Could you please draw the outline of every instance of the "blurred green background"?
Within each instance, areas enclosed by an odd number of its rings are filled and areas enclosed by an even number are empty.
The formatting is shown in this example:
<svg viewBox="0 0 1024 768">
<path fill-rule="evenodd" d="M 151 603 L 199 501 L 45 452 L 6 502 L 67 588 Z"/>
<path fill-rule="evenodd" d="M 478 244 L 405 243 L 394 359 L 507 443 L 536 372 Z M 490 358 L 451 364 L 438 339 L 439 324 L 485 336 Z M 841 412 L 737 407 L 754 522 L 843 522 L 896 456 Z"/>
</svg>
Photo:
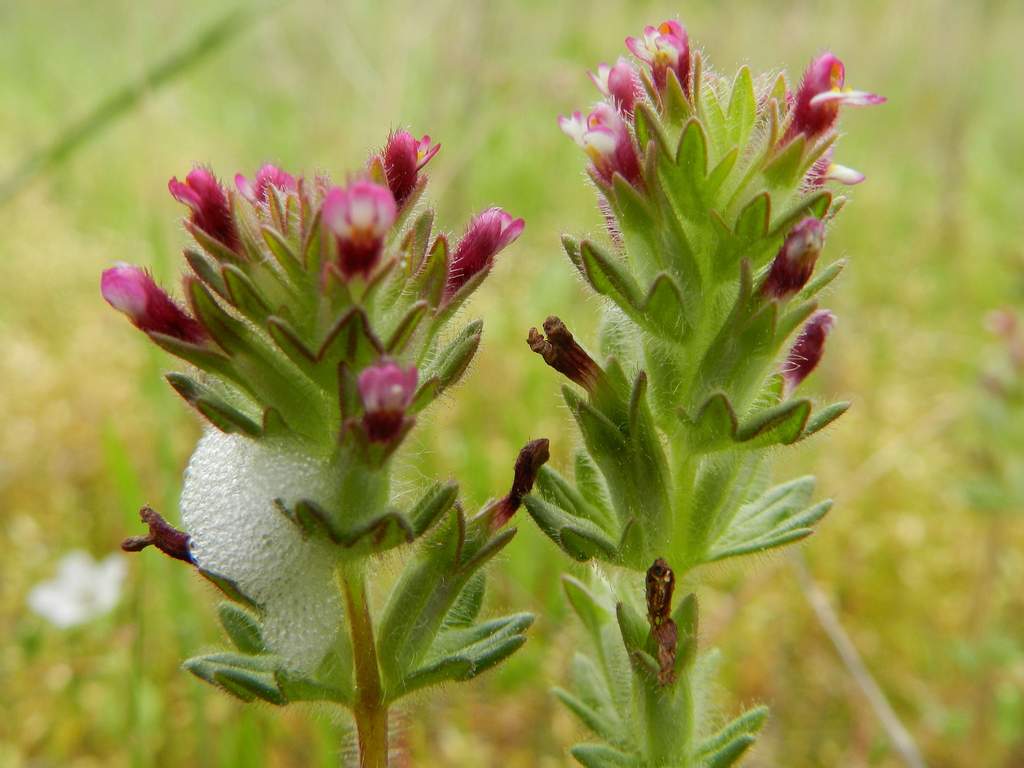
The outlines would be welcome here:
<svg viewBox="0 0 1024 768">
<path fill-rule="evenodd" d="M 234 5 L 220 0 L 4 0 L 0 5 L 0 179 L 10 178 L 0 209 L 0 693 L 0 766 L 335 766 L 343 734 L 331 711 L 242 706 L 178 670 L 180 660 L 219 642 L 212 590 L 180 565 L 148 552 L 132 559 L 124 596 L 114 613 L 72 630 L 60 631 L 26 610 L 26 595 L 74 547 L 105 555 L 138 526 L 136 509 L 148 502 L 175 520 L 180 475 L 200 427 L 159 375 L 174 365 L 103 303 L 98 292 L 99 271 L 118 259 L 141 263 L 173 285 L 185 237 L 165 180 L 207 161 L 225 178 L 269 160 L 295 171 L 322 169 L 342 178 L 399 125 L 429 133 L 444 145 L 429 169 L 441 223 L 458 232 L 471 212 L 498 203 L 529 223 L 467 311 L 487 321 L 483 352 L 458 390 L 430 419 L 401 457 L 412 475 L 457 477 L 471 506 L 505 491 L 515 450 L 530 437 L 547 436 L 562 467 L 575 440 L 553 376 L 524 346 L 526 329 L 556 311 L 587 340 L 600 304 L 581 289 L 557 243 L 561 231 L 596 232 L 602 227 L 579 153 L 557 129 L 555 118 L 596 98 L 584 69 L 623 53 L 623 37 L 677 13 L 720 70 L 786 68 L 796 76 L 813 54 L 829 46 L 847 62 L 849 83 L 888 95 L 883 108 L 845 112 L 838 161 L 867 172 L 826 246 L 851 263 L 830 304 L 841 320 L 809 389 L 856 405 L 827 435 L 780 455 L 779 477 L 814 471 L 837 507 L 801 552 L 930 766 L 1022 766 L 1024 757 L 1024 513 L 973 510 L 964 492 L 982 431 L 974 429 L 979 373 L 999 349 L 983 328 L 983 314 L 998 305 L 1024 305 L 1024 118 L 1021 2 L 933 0 L 843 2 L 719 1 L 592 3 L 585 0 L 409 3 L 296 0 L 264 11 L 199 62 L 125 102 L 122 116 L 36 173 L 20 174 L 26 156 L 60 137 L 92 108 L 190 42 Z M 743 567 L 725 566 L 704 574 L 702 641 L 723 651 L 721 710 L 764 701 L 773 713 L 749 766 L 902 766 L 878 720 L 815 619 L 786 554 Z M 567 562 L 527 523 L 491 575 L 490 609 L 533 610 L 540 615 L 526 647 L 505 667 L 465 686 L 423 697 L 403 714 L 411 766 L 562 766 L 580 731 L 546 691 L 563 677 L 580 633 L 565 611 L 558 580 Z"/>
</svg>

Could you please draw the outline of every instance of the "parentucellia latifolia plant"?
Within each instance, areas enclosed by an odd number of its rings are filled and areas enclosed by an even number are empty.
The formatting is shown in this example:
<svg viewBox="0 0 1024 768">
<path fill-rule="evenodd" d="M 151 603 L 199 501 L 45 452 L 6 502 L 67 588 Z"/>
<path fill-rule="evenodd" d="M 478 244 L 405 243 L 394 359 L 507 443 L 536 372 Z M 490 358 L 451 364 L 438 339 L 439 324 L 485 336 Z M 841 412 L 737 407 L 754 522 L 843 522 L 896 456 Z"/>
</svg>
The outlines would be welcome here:
<svg viewBox="0 0 1024 768">
<path fill-rule="evenodd" d="M 842 260 L 817 267 L 828 227 L 845 202 L 830 191 L 830 183 L 856 184 L 863 176 L 833 162 L 839 107 L 880 103 L 879 96 L 846 88 L 843 62 L 828 52 L 814 59 L 798 85 L 779 72 L 754 77 L 746 66 L 730 79 L 713 71 L 677 21 L 669 21 L 625 42 L 637 62 L 622 58 L 613 66 L 602 65 L 591 77 L 605 98 L 588 113 L 560 119 L 561 128 L 584 150 L 608 232 L 607 239 L 563 238 L 564 250 L 586 284 L 605 299 L 597 355 L 588 354 L 556 316 L 529 333 L 529 346 L 572 382 L 561 392 L 582 436 L 572 481 L 544 466 L 524 504 L 540 528 L 574 560 L 599 562 L 590 585 L 566 576 L 564 589 L 594 644 L 595 656 L 576 655 L 572 664 L 573 691 L 555 690 L 558 696 L 601 741 L 573 747 L 575 760 L 589 768 L 721 768 L 738 762 L 767 716 L 766 707 L 754 707 L 727 724 L 716 723 L 707 699 L 712 654 L 697 654 L 698 610 L 693 593 L 673 603 L 674 584 L 705 564 L 771 550 L 806 538 L 831 506 L 829 501 L 814 502 L 812 476 L 771 485 L 771 459 L 777 447 L 804 441 L 842 415 L 848 403 L 815 407 L 796 390 L 818 364 L 835 318 L 816 299 L 841 270 Z"/>
<path fill-rule="evenodd" d="M 142 268 L 122 264 L 103 272 L 102 296 L 159 346 L 187 363 L 187 371 L 166 374 L 170 385 L 204 418 L 206 429 L 187 467 L 181 499 L 182 531 L 149 508 L 141 510 L 149 534 L 124 541 L 125 550 L 152 546 L 192 566 L 227 594 L 218 614 L 233 650 L 190 658 L 184 665 L 194 675 L 245 701 L 336 703 L 352 711 L 361 767 L 384 767 L 394 749 L 389 740 L 389 709 L 404 696 L 431 685 L 471 679 L 519 649 L 533 617 L 525 613 L 479 622 L 486 564 L 516 533 L 507 524 L 547 456 L 547 440 L 531 441 L 517 459 L 512 491 L 471 517 L 462 511 L 455 482 L 438 482 L 411 503 L 400 500 L 391 483 L 393 457 L 421 413 L 460 379 L 481 343 L 482 322 L 449 328 L 460 307 L 488 275 L 497 253 L 517 239 L 525 223 L 494 207 L 477 215 L 453 248 L 444 233 L 433 234 L 433 210 L 417 206 L 428 180 L 422 170 L 440 147 L 399 130 L 360 173 L 339 187 L 324 176 L 298 178 L 267 164 L 250 180 L 238 175 L 229 191 L 202 166 L 168 185 L 173 196 L 190 210 L 184 224 L 197 246 L 183 251 L 189 270 L 183 280 L 187 309 L 168 296 Z M 403 557 L 404 568 L 387 592 L 379 575 L 382 556 Z"/>
</svg>

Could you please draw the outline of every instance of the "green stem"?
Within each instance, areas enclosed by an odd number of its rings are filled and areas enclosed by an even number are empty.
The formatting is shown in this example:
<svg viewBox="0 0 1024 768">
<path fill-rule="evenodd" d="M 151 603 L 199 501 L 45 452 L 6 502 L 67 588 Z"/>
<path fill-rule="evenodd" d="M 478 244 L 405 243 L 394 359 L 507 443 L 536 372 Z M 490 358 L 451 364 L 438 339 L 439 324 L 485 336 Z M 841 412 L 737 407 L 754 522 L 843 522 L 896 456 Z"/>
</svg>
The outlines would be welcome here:
<svg viewBox="0 0 1024 768">
<path fill-rule="evenodd" d="M 677 570 L 677 575 L 682 571 L 688 570 L 690 549 L 692 545 L 693 525 L 693 497 L 698 465 L 698 459 L 691 454 L 684 437 L 680 432 L 673 441 L 672 465 L 673 481 L 673 508 L 672 512 L 673 528 L 669 553 L 677 560 L 672 564 Z"/>
<path fill-rule="evenodd" d="M 671 688 L 662 688 L 656 681 L 645 680 L 643 690 L 648 760 L 655 766 L 675 766 L 679 768 L 687 768 L 692 748 L 694 730 L 694 714 L 691 669 L 684 669 Z"/>
<path fill-rule="evenodd" d="M 356 682 L 356 694 L 353 712 L 357 729 L 360 768 L 388 768 L 388 707 L 383 695 L 371 617 L 366 592 L 365 576 L 361 564 L 342 564 L 337 575 L 345 597 L 351 635 Z"/>
</svg>

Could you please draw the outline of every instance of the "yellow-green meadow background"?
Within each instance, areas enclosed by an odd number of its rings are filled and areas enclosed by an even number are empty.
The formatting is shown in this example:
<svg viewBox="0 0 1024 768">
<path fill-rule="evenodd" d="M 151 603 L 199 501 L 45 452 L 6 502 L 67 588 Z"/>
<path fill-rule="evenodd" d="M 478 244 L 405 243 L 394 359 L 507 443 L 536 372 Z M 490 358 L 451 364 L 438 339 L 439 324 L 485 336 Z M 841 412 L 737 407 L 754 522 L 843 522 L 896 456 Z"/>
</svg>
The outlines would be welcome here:
<svg viewBox="0 0 1024 768">
<path fill-rule="evenodd" d="M 561 231 L 598 232 L 602 223 L 583 175 L 583 157 L 557 129 L 556 118 L 596 98 L 584 70 L 624 52 L 623 37 L 678 13 L 716 67 L 788 68 L 793 75 L 826 46 L 846 60 L 849 83 L 888 95 L 884 108 L 845 112 L 837 160 L 868 174 L 829 237 L 828 253 L 849 256 L 850 266 L 828 302 L 840 319 L 819 372 L 807 383 L 816 396 L 853 399 L 853 409 L 822 437 L 780 455 L 779 477 L 814 471 L 837 506 L 800 553 L 929 766 L 1024 766 L 1024 508 L 978 511 L 966 499 L 979 442 L 996 438 L 975 428 L 980 373 L 999 349 L 982 324 L 986 311 L 1007 304 L 1024 307 L 1024 4 L 943 0 L 811 2 L 525 0 L 421 2 L 297 0 L 251 10 L 246 26 L 193 63 L 124 98 L 119 115 L 76 143 L 70 129 L 100 103 L 194 41 L 235 4 L 221 0 L 1 0 L 0 5 L 0 570 L 0 766 L 336 766 L 343 737 L 331 711 L 241 705 L 179 670 L 181 660 L 219 642 L 212 590 L 185 567 L 150 552 L 131 557 L 123 599 L 111 615 L 62 631 L 26 609 L 26 596 L 72 548 L 108 555 L 123 536 L 138 532 L 137 508 L 149 502 L 175 521 L 180 475 L 201 426 L 160 377 L 174 365 L 100 299 L 99 272 L 118 259 L 147 265 L 169 286 L 180 272 L 181 208 L 167 195 L 166 179 L 204 161 L 226 178 L 266 161 L 345 176 L 398 125 L 429 133 L 444 145 L 429 169 L 441 223 L 458 232 L 471 212 L 498 203 L 528 222 L 468 310 L 486 322 L 483 350 L 462 385 L 430 418 L 400 459 L 424 476 L 456 477 L 471 507 L 506 489 L 515 452 L 529 437 L 549 436 L 556 465 L 564 466 L 575 440 L 554 376 L 524 345 L 526 330 L 556 311 L 587 340 L 600 304 L 580 286 L 558 244 Z M 725 713 L 759 701 L 773 713 L 749 766 L 902 766 L 875 712 L 820 627 L 787 554 L 704 573 L 702 643 L 723 652 L 718 703 Z M 526 647 L 498 672 L 418 699 L 402 715 L 412 766 L 563 766 L 582 731 L 547 691 L 563 679 L 581 635 L 565 608 L 558 582 L 567 561 L 523 518 L 520 534 L 493 569 L 487 610 L 532 610 L 539 616 Z M 61 137 L 72 139 L 55 155 L 33 166 L 25 159 Z"/>
</svg>

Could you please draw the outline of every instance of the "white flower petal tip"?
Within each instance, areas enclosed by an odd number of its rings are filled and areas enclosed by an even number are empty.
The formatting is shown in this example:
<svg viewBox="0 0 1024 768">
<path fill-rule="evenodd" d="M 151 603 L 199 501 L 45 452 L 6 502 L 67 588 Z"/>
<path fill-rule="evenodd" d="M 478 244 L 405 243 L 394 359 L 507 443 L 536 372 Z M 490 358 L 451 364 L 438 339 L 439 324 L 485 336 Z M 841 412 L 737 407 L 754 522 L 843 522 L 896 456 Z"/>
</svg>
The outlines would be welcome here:
<svg viewBox="0 0 1024 768">
<path fill-rule="evenodd" d="M 828 169 L 825 178 L 828 181 L 833 181 L 850 186 L 862 183 L 866 178 L 864 174 L 852 168 L 845 166 L 832 163 Z"/>
<path fill-rule="evenodd" d="M 885 103 L 887 99 L 880 95 L 864 91 L 848 90 L 830 90 L 812 97 L 809 104 L 814 107 L 833 102 L 843 105 L 852 106 L 871 106 Z"/>
</svg>

